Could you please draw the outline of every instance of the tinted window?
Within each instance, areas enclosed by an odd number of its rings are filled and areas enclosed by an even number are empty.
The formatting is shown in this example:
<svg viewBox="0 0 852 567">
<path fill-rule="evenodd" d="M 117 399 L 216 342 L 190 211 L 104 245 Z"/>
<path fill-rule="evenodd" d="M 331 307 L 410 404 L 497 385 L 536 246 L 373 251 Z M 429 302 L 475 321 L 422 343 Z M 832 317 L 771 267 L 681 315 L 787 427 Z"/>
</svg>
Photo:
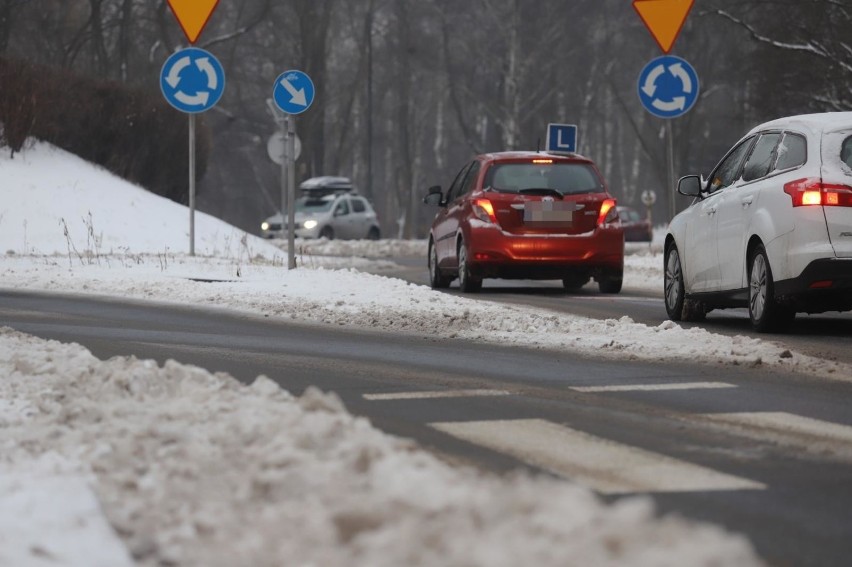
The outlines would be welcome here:
<svg viewBox="0 0 852 567">
<path fill-rule="evenodd" d="M 366 203 L 362 200 L 364 199 L 356 198 L 351 200 L 352 208 L 353 212 L 358 213 L 362 213 L 366 211 Z"/>
<path fill-rule="evenodd" d="M 466 164 L 461 170 L 448 190 L 446 198 L 446 202 L 449 203 L 455 200 L 460 194 L 460 190 L 466 174 L 471 165 L 472 164 Z"/>
<path fill-rule="evenodd" d="M 739 178 L 742 164 L 754 141 L 754 138 L 749 138 L 743 142 L 733 150 L 717 168 L 713 175 L 709 190 L 712 193 L 731 185 Z"/>
<path fill-rule="evenodd" d="M 334 200 L 333 197 L 310 197 L 306 196 L 298 199 L 295 204 L 296 211 L 301 212 L 312 213 L 325 212 L 330 210 Z"/>
<path fill-rule="evenodd" d="M 499 164 L 488 170 L 484 184 L 491 187 L 495 190 L 503 192 L 519 192 L 532 189 L 553 189 L 563 194 L 597 193 L 603 190 L 603 184 L 594 168 L 588 164 L 563 162 L 550 164 L 518 163 L 509 163 Z"/>
<path fill-rule="evenodd" d="M 754 148 L 744 167 L 742 176 L 743 180 L 747 182 L 759 179 L 768 175 L 775 153 L 775 149 L 782 135 L 778 133 L 761 135 Z"/>
<path fill-rule="evenodd" d="M 465 180 L 462 188 L 459 195 L 464 195 L 472 191 L 478 176 L 481 166 L 480 162 L 476 161 L 471 168 L 468 173 Z"/>
<path fill-rule="evenodd" d="M 348 215 L 350 211 L 349 212 L 348 200 L 344 199 L 339 202 L 335 208 L 334 215 L 339 216 Z"/>
<path fill-rule="evenodd" d="M 806 139 L 801 135 L 787 133 L 778 147 L 777 154 L 777 160 L 775 170 L 780 171 L 801 166 L 806 162 L 807 154 L 807 148 Z"/>
<path fill-rule="evenodd" d="M 849 137 L 844 141 L 841 152 L 841 159 L 844 163 L 850 167 L 852 167 L 852 137 Z"/>
</svg>

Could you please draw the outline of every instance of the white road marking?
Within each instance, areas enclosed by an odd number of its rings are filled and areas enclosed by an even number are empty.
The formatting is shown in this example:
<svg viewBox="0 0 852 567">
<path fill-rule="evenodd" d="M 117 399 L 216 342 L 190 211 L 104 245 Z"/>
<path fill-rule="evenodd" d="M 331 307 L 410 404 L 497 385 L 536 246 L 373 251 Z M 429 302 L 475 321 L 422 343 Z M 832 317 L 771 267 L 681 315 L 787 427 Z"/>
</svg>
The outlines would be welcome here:
<svg viewBox="0 0 852 567">
<path fill-rule="evenodd" d="M 521 420 L 431 423 L 432 427 L 463 440 L 492 449 L 587 486 L 603 494 L 619 494 L 643 492 L 673 492 L 747 490 L 761 490 L 767 488 L 764 484 L 724 473 L 666 456 L 601 438 L 544 420 Z"/>
<path fill-rule="evenodd" d="M 647 384 L 625 385 L 595 386 L 583 387 L 571 387 L 570 389 L 580 392 L 587 393 L 620 392 L 639 391 L 665 391 L 682 390 L 705 389 L 735 388 L 739 386 L 721 382 L 694 382 L 692 383 Z"/>
<path fill-rule="evenodd" d="M 723 423 L 756 428 L 776 434 L 782 434 L 785 438 L 797 437 L 799 442 L 806 445 L 815 442 L 839 442 L 847 451 L 852 450 L 852 427 L 783 412 L 744 412 L 739 413 L 705 414 L 706 418 Z"/>
<path fill-rule="evenodd" d="M 393 393 L 365 394 L 363 396 L 366 400 L 373 401 L 406 400 L 469 397 L 510 396 L 510 392 L 502 390 L 476 389 L 470 390 L 421 391 L 416 391 Z"/>
</svg>

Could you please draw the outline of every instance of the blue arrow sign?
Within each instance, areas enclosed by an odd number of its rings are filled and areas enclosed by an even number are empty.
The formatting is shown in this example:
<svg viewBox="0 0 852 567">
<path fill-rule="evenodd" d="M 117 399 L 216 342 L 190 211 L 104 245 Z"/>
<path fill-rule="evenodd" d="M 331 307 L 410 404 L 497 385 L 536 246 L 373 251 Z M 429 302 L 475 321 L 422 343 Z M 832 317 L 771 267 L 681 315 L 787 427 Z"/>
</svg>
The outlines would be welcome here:
<svg viewBox="0 0 852 567">
<path fill-rule="evenodd" d="M 665 119 L 676 118 L 684 115 L 693 107 L 698 98 L 700 87 L 698 76 L 694 68 L 684 59 L 674 56 L 663 56 L 655 59 L 646 65 L 640 74 L 638 82 L 638 92 L 640 100 L 647 111 L 656 116 Z"/>
<path fill-rule="evenodd" d="M 302 71 L 290 70 L 281 74 L 276 80 L 273 92 L 273 99 L 277 107 L 283 112 L 289 114 L 299 114 L 307 110 L 311 105 L 315 96 L 314 85 L 309 76 Z"/>
<path fill-rule="evenodd" d="M 546 151 L 553 152 L 577 153 L 577 139 L 578 129 L 576 125 L 560 124 L 552 123 L 548 125 Z"/>
<path fill-rule="evenodd" d="M 225 75 L 222 65 L 212 54 L 202 49 L 192 47 L 178 51 L 167 59 L 162 68 L 160 82 L 162 93 L 169 104 L 181 112 L 193 114 L 203 112 L 215 106 L 221 98 L 225 87 Z"/>
</svg>

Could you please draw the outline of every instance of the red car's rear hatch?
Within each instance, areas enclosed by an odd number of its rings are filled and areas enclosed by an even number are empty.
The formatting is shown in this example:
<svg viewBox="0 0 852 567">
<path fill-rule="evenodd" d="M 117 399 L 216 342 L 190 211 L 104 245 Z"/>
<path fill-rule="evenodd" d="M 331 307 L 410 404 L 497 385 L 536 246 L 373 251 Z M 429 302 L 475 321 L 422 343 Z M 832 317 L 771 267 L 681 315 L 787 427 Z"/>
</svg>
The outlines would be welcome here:
<svg viewBox="0 0 852 567">
<path fill-rule="evenodd" d="M 614 212 L 615 202 L 607 193 L 601 177 L 593 165 L 587 162 L 541 159 L 521 162 L 496 163 L 486 173 L 484 188 L 475 198 L 490 202 L 497 223 L 505 232 L 520 235 L 578 235 L 592 232 L 599 226 L 610 211 Z"/>
</svg>

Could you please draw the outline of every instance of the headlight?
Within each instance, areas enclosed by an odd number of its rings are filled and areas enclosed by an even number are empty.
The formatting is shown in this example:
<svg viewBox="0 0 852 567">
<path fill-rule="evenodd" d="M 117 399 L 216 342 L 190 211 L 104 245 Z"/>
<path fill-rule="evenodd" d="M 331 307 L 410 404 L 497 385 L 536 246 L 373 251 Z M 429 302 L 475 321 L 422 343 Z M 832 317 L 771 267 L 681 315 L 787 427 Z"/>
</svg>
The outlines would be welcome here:
<svg viewBox="0 0 852 567">
<path fill-rule="evenodd" d="M 268 222 L 263 222 L 261 225 L 262 230 L 266 231 L 269 230 L 270 226 Z"/>
<path fill-rule="evenodd" d="M 309 230 L 314 228 L 318 225 L 317 221 L 313 220 L 309 220 L 304 223 L 304 228 Z"/>
</svg>

